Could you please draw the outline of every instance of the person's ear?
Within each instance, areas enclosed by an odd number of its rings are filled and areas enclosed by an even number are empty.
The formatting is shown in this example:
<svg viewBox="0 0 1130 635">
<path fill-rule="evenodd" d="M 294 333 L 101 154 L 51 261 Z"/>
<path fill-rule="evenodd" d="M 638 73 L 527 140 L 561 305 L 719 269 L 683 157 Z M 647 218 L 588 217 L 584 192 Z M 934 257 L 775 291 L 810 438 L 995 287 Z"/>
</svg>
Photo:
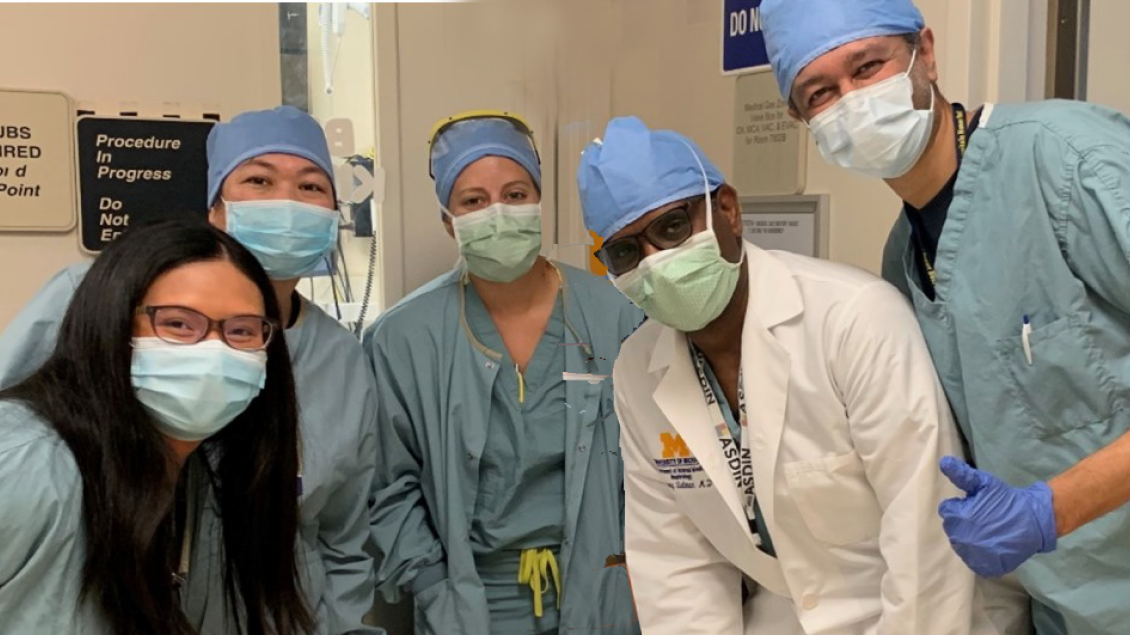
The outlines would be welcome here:
<svg viewBox="0 0 1130 635">
<path fill-rule="evenodd" d="M 934 34 L 930 28 L 926 27 L 921 32 L 919 37 L 918 52 L 919 57 L 924 65 L 927 77 L 931 83 L 937 84 L 939 78 Z"/>
<path fill-rule="evenodd" d="M 226 218 L 226 208 L 222 199 L 218 199 L 209 211 L 208 216 L 209 223 L 222 231 L 226 231 L 227 227 Z"/>
<path fill-rule="evenodd" d="M 452 221 L 447 215 L 443 215 L 442 220 L 446 231 L 454 240 L 455 236 Z"/>
<path fill-rule="evenodd" d="M 741 207 L 738 194 L 735 188 L 728 184 L 724 184 L 719 188 L 718 199 L 718 207 L 734 235 L 740 237 L 743 229 Z"/>
</svg>

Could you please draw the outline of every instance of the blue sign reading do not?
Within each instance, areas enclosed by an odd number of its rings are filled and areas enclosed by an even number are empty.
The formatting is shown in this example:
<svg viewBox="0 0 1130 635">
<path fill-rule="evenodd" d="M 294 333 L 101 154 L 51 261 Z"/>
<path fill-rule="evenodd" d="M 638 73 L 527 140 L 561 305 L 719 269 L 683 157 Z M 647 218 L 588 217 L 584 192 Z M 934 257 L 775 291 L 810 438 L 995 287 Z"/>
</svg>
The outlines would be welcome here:
<svg viewBox="0 0 1130 635">
<path fill-rule="evenodd" d="M 724 0 L 724 6 L 722 32 L 722 60 L 724 73 L 737 73 L 768 68 L 769 60 L 764 37 L 761 30 L 760 7 L 762 0 Z"/>
</svg>

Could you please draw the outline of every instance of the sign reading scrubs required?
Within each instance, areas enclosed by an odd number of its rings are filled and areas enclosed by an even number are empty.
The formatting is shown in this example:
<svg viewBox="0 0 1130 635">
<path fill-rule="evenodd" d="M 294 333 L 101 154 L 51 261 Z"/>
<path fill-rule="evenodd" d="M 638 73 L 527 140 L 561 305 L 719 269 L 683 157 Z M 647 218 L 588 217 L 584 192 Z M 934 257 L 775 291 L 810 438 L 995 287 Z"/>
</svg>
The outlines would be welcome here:
<svg viewBox="0 0 1130 635">
<path fill-rule="evenodd" d="M 169 119 L 108 118 L 92 116 L 79 118 L 77 129 L 81 232 L 81 245 L 87 252 L 98 252 L 127 228 L 161 220 L 208 216 L 206 141 L 214 122 Z"/>
<path fill-rule="evenodd" d="M 0 91 L 0 231 L 70 231 L 75 222 L 74 158 L 70 99 L 62 93 L 14 91 Z"/>
<path fill-rule="evenodd" d="M 761 28 L 760 7 L 762 0 L 724 0 L 722 46 L 723 74 L 738 73 L 769 69 L 769 57 Z"/>
</svg>

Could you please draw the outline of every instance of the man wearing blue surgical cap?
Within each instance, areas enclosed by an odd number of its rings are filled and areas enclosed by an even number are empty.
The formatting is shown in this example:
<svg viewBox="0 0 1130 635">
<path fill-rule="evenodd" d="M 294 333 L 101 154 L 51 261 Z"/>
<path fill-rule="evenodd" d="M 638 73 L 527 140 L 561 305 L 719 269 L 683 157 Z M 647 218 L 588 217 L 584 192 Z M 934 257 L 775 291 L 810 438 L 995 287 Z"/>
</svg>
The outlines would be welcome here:
<svg viewBox="0 0 1130 635">
<path fill-rule="evenodd" d="M 644 316 L 606 281 L 541 256 L 541 168 L 530 127 L 513 113 L 476 111 L 441 120 L 431 135 L 429 169 L 433 177 L 444 230 L 457 242 L 461 264 L 413 293 L 381 316 L 365 335 L 365 347 L 377 376 L 379 412 L 375 539 L 381 559 L 377 582 L 394 600 L 398 589 L 415 594 L 417 635 L 555 635 L 578 631 L 631 635 L 641 632 L 633 617 L 631 589 L 624 567 L 605 568 L 607 560 L 621 561 L 623 552 L 623 493 L 618 420 L 613 408 L 610 375 L 622 342 L 641 322 Z M 568 375 L 589 381 L 566 381 Z"/>
<path fill-rule="evenodd" d="M 337 238 L 337 209 L 331 177 L 332 165 L 325 136 L 315 119 L 290 106 L 246 113 L 214 126 L 207 141 L 209 221 L 231 234 L 255 255 L 272 279 L 286 329 L 300 410 L 300 473 L 296 475 L 301 517 L 297 558 L 304 569 L 301 584 L 320 633 L 334 635 L 384 632 L 361 623 L 374 598 L 374 562 L 365 548 L 370 536 L 368 503 L 375 462 L 375 394 L 371 376 L 358 342 L 346 329 L 296 292 L 298 280 L 327 255 Z M 90 264 L 70 265 L 51 280 L 0 336 L 0 389 L 16 383 L 40 366 L 50 355 L 66 306 Z M 216 517 L 206 515 L 200 522 L 182 602 L 186 617 L 200 633 L 237 633 L 236 616 L 229 608 L 217 562 L 222 554 Z"/>
<path fill-rule="evenodd" d="M 960 451 L 960 440 L 909 305 L 894 288 L 873 276 L 847 266 L 759 248 L 743 240 L 739 196 L 695 144 L 676 132 L 649 130 L 639 119 L 616 118 L 582 156 L 578 179 L 586 225 L 605 240 L 599 253 L 616 286 L 652 319 L 625 342 L 614 372 L 616 409 L 623 426 L 626 501 L 625 545 L 643 632 L 657 635 L 732 633 L 788 635 L 995 635 L 1025 632 L 1020 606 L 992 596 L 949 548 L 934 515 L 937 504 L 954 490 L 934 468 L 943 455 Z"/>
<path fill-rule="evenodd" d="M 1130 434 L 1130 284 L 1130 121 L 1118 113 L 1091 104 L 1057 101 L 967 109 L 946 100 L 937 87 L 935 38 L 910 0 L 765 0 L 760 13 L 774 71 L 795 117 L 808 124 L 826 160 L 860 173 L 884 179 L 905 204 L 887 243 L 883 274 L 912 300 L 952 406 L 981 472 L 952 457 L 941 463 L 943 472 L 968 495 L 945 503 L 939 510 L 954 548 L 980 575 L 999 576 L 1014 570 L 1039 604 L 1061 612 L 1064 624 L 1039 626 L 1040 633 L 1125 633 L 1130 614 Z"/>
</svg>

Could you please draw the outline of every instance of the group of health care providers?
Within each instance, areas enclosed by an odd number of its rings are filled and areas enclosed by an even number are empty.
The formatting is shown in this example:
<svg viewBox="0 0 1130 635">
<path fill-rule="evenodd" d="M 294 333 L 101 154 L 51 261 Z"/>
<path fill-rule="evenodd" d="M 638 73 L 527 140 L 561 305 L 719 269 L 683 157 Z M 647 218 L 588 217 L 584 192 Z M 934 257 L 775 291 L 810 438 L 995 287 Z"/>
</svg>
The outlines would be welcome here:
<svg viewBox="0 0 1130 635">
<path fill-rule="evenodd" d="M 300 416 L 296 435 L 249 439 L 288 446 L 297 460 L 285 493 L 298 503 L 298 570 L 263 599 L 274 605 L 292 576 L 302 600 L 285 600 L 296 612 L 266 615 L 280 631 L 331 633 L 380 632 L 362 622 L 376 583 L 416 590 L 418 633 L 525 633 L 601 627 L 610 633 L 639 633 L 624 567 L 604 568 L 610 557 L 623 561 L 623 480 L 611 383 L 565 382 L 565 372 L 610 376 L 620 343 L 643 319 L 642 313 L 604 280 L 540 257 L 540 162 L 528 127 L 514 115 L 455 117 L 433 136 L 432 163 L 449 233 L 458 239 L 465 265 L 400 302 L 366 334 L 377 390 L 360 346 L 339 325 L 295 293 L 296 281 L 324 259 L 337 235 L 337 219 L 326 140 L 314 120 L 290 107 L 241 115 L 213 130 L 208 143 L 210 221 L 251 251 L 269 275 L 279 315 L 264 317 L 277 335 L 273 360 L 290 351 Z M 103 547 L 83 550 L 101 534 L 77 521 L 92 505 L 72 498 L 56 513 L 71 520 L 52 539 L 80 546 L 48 571 L 29 557 L 53 549 L 15 521 L 0 528 L 22 538 L 8 542 L 12 562 L 28 562 L 0 581 L 0 601 L 27 623 L 77 632 L 153 632 L 156 618 L 180 625 L 168 632 L 260 632 L 254 586 L 232 587 L 232 576 L 249 576 L 229 554 L 278 558 L 279 553 L 226 539 L 223 450 L 217 448 L 231 419 L 208 407 L 238 379 L 253 380 L 217 355 L 230 353 L 231 316 L 189 303 L 155 306 L 129 295 L 141 325 L 148 314 L 152 329 L 179 329 L 178 336 L 133 342 L 129 380 L 146 409 L 144 414 L 164 433 L 171 419 L 192 430 L 171 436 L 186 458 L 196 457 L 202 476 L 178 468 L 164 485 L 188 503 L 154 507 L 153 522 L 172 523 L 178 533 L 141 534 L 129 551 L 153 552 L 156 567 L 167 552 L 176 556 L 168 571 L 151 570 L 161 615 L 120 608 L 134 578 L 111 590 L 99 585 L 107 566 Z M 19 402 L 67 329 L 67 306 L 82 295 L 86 277 L 109 258 L 69 268 L 53 279 L 0 337 L 0 376 Z M 79 462 L 111 459 L 72 442 L 67 423 L 48 418 L 35 430 L 58 451 L 37 469 L 60 488 Z M 45 582 L 66 585 L 75 610 L 22 602 Z M 144 271 L 151 265 L 126 247 L 192 228 L 154 227 L 122 240 L 125 259 Z M 211 354 L 218 367 L 185 358 Z M 164 354 L 159 370 L 142 359 Z M 15 488 L 16 473 L 9 473 L 3 489 Z M 135 459 L 128 444 L 120 460 Z"/>
<path fill-rule="evenodd" d="M 828 161 L 887 182 L 905 203 L 888 245 L 883 274 L 906 298 L 873 277 L 839 266 L 741 244 L 738 196 L 690 141 L 674 133 L 648 131 L 637 119 L 617 119 L 583 157 L 579 180 L 587 225 L 605 240 L 601 254 L 617 286 L 653 319 L 626 342 L 614 376 L 624 447 L 627 495 L 626 548 L 643 629 L 649 633 L 1012 633 L 1112 635 L 1125 630 L 1130 566 L 1126 503 L 1130 498 L 1129 348 L 1130 206 L 1127 195 L 1130 123 L 1120 114 L 1085 104 L 1056 102 L 966 110 L 945 100 L 938 89 L 933 36 L 910 1 L 768 0 L 761 7 L 771 63 L 794 116 L 807 123 Z M 968 443 L 980 472 L 958 458 L 962 440 Z M 974 579 L 950 551 L 947 538 L 958 555 L 983 578 Z M 942 500 L 956 491 L 942 475 L 968 495 Z"/>
<path fill-rule="evenodd" d="M 582 155 L 578 178 L 587 226 L 605 239 L 600 253 L 617 287 L 651 318 L 624 345 L 614 373 L 626 477 L 626 554 L 643 632 L 651 634 L 764 633 L 808 635 L 987 635 L 1028 633 L 1027 598 L 1014 584 L 978 580 L 951 549 L 936 510 L 941 500 L 958 493 L 936 469 L 941 457 L 961 452 L 961 441 L 911 309 L 893 286 L 851 267 L 780 252 L 768 252 L 742 240 L 739 195 L 692 140 L 671 131 L 652 131 L 636 118 L 619 118 Z"/>
</svg>

